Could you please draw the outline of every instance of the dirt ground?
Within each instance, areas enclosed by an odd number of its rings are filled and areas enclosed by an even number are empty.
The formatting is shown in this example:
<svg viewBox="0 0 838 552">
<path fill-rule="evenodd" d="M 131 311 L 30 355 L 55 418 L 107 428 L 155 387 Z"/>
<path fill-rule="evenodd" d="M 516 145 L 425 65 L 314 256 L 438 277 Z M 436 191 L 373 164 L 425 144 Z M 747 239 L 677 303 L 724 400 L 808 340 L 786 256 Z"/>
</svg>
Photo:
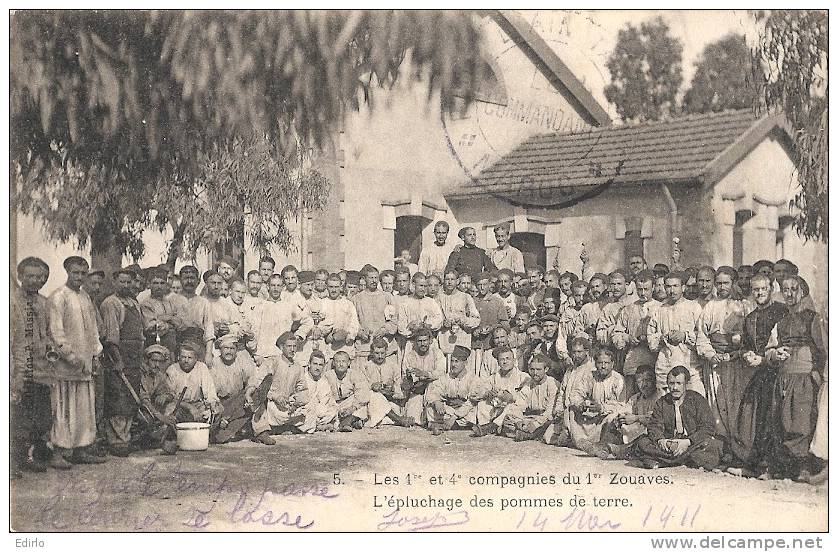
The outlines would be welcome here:
<svg viewBox="0 0 838 552">
<path fill-rule="evenodd" d="M 520 443 L 494 436 L 476 439 L 461 430 L 435 437 L 425 430 L 388 427 L 351 433 L 279 436 L 277 446 L 266 446 L 245 441 L 167 457 L 154 450 L 123 458 L 109 457 L 106 465 L 78 466 L 67 472 L 29 473 L 11 484 L 11 525 L 16 531 L 418 531 L 422 530 L 453 531 L 821 531 L 827 528 L 827 488 L 785 481 L 757 481 L 681 468 L 645 470 L 627 466 L 625 461 L 602 461 L 578 451 L 530 442 Z"/>
</svg>

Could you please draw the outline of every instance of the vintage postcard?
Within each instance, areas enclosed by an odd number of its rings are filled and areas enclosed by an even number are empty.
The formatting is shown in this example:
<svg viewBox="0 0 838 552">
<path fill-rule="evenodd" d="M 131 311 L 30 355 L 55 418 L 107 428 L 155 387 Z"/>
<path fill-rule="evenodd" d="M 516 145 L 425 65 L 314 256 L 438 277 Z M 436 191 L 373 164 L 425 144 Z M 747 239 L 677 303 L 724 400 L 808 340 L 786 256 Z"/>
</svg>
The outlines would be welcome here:
<svg viewBox="0 0 838 552">
<path fill-rule="evenodd" d="M 647 548 L 820 548 L 828 528 L 828 364 L 827 11 L 743 10 L 650 11 L 481 9 L 437 11 L 363 10 L 22 10 L 9 12 L 10 298 L 10 528 L 17 548 L 41 548 L 65 534 L 117 532 L 417 532 L 674 533 L 683 540 L 646 543 Z M 787 533 L 784 543 L 737 543 L 741 533 Z"/>
</svg>

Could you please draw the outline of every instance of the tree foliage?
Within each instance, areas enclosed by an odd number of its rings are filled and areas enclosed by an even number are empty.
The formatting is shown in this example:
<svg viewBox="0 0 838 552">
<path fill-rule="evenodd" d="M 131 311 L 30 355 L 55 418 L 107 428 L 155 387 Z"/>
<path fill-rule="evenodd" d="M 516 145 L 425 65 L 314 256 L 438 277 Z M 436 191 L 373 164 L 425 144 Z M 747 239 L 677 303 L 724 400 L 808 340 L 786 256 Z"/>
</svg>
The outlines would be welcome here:
<svg viewBox="0 0 838 552">
<path fill-rule="evenodd" d="M 670 35 L 669 28 L 661 17 L 640 24 L 640 29 L 631 24 L 620 30 L 615 48 L 607 62 L 607 67 L 611 75 L 611 83 L 605 87 L 606 100 L 614 104 L 621 119 L 626 122 L 638 122 L 660 119 L 664 114 L 674 115 L 677 110 L 676 96 L 682 81 L 681 65 L 683 48 L 679 40 Z"/>
<path fill-rule="evenodd" d="M 757 94 L 757 88 L 754 81 L 751 52 L 742 35 L 730 34 L 717 41 L 707 45 L 702 52 L 696 64 L 696 70 L 683 101 L 683 112 L 688 113 L 702 113 L 717 112 L 729 109 L 740 109 L 753 107 Z"/>
<path fill-rule="evenodd" d="M 200 214 L 213 230 L 200 235 L 212 239 L 232 204 L 260 214 L 253 202 L 262 200 L 276 215 L 295 214 L 302 206 L 317 207 L 307 194 L 323 187 L 322 177 L 306 169 L 309 150 L 325 147 L 346 112 L 374 99 L 376 88 L 391 86 L 401 75 L 424 84 L 430 97 L 439 91 L 444 109 L 453 108 L 453 91 L 473 90 L 478 79 L 479 34 L 469 14 L 461 12 L 339 11 L 52 11 L 14 12 L 10 28 L 11 173 L 14 178 L 13 206 L 42 220 L 50 238 L 61 242 L 74 238 L 81 247 L 90 240 L 94 250 L 108 248 L 141 255 L 141 229 L 168 223 L 184 232 L 190 248 L 200 234 L 189 228 Z M 260 238 L 281 246 L 290 244 L 281 224 L 264 218 L 253 227 Z M 168 201 L 172 203 L 158 217 L 148 213 Z M 189 204 L 194 194 L 203 197 L 200 209 Z"/>
<path fill-rule="evenodd" d="M 277 154 L 272 144 L 264 136 L 252 135 L 248 137 L 239 136 L 215 144 L 207 151 L 198 152 L 195 174 L 174 179 L 175 186 L 161 186 L 156 197 L 156 210 L 152 221 L 160 230 L 171 224 L 177 238 L 170 246 L 169 257 L 193 257 L 198 248 L 226 240 L 231 228 L 244 227 L 245 235 L 249 236 L 253 247 L 261 251 L 274 247 L 288 251 L 294 239 L 285 222 L 303 213 L 315 211 L 325 206 L 330 184 L 318 171 L 306 167 L 305 159 L 289 160 Z"/>
<path fill-rule="evenodd" d="M 769 15 L 757 14 L 757 19 L 763 21 L 764 27 L 754 54 L 757 72 L 761 76 L 759 102 L 770 112 L 782 112 L 788 120 L 794 145 L 793 154 L 800 188 L 790 205 L 796 214 L 795 226 L 798 233 L 808 239 L 828 240 L 828 14 L 824 11 L 772 11 Z"/>
</svg>

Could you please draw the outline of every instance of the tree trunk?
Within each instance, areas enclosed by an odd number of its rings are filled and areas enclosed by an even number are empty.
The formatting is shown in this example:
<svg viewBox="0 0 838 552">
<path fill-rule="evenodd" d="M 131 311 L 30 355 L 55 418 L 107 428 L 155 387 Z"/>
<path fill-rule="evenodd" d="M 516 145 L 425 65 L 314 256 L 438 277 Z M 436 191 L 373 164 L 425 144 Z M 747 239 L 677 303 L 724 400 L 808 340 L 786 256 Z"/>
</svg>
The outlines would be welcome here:
<svg viewBox="0 0 838 552">
<path fill-rule="evenodd" d="M 169 266 L 169 270 L 172 272 L 174 271 L 177 259 L 182 256 L 183 248 L 183 240 L 186 228 L 185 224 L 181 223 L 176 225 L 172 224 L 173 230 L 173 238 L 168 248 L 166 264 Z"/>
<path fill-rule="evenodd" d="M 112 273 L 122 266 L 122 261 L 123 253 L 122 249 L 116 245 L 116 237 L 106 224 L 101 223 L 97 223 L 91 234 L 91 265 L 92 269 L 101 270 L 105 272 L 105 280 L 103 284 L 103 294 L 108 295 L 113 292 Z"/>
</svg>

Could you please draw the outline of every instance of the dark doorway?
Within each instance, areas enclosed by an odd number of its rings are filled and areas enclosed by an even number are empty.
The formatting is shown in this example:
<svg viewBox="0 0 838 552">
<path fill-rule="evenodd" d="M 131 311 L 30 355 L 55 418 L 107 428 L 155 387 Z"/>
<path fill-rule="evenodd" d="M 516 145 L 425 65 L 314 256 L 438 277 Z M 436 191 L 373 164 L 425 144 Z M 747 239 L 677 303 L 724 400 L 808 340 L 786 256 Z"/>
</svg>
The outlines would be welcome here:
<svg viewBox="0 0 838 552">
<path fill-rule="evenodd" d="M 527 232 L 516 232 L 511 235 L 510 240 L 510 244 L 520 250 L 523 255 L 526 271 L 536 267 L 546 268 L 546 250 L 543 234 Z"/>
<path fill-rule="evenodd" d="M 432 221 L 426 217 L 410 215 L 405 215 L 396 218 L 396 227 L 394 237 L 394 258 L 401 255 L 402 250 L 408 250 L 411 255 L 411 263 L 417 263 L 422 246 L 422 232 Z"/>
<path fill-rule="evenodd" d="M 733 230 L 732 261 L 734 267 L 738 267 L 743 264 L 744 250 L 744 225 L 754 216 L 754 212 L 746 209 L 735 212 L 735 222 Z"/>
</svg>

